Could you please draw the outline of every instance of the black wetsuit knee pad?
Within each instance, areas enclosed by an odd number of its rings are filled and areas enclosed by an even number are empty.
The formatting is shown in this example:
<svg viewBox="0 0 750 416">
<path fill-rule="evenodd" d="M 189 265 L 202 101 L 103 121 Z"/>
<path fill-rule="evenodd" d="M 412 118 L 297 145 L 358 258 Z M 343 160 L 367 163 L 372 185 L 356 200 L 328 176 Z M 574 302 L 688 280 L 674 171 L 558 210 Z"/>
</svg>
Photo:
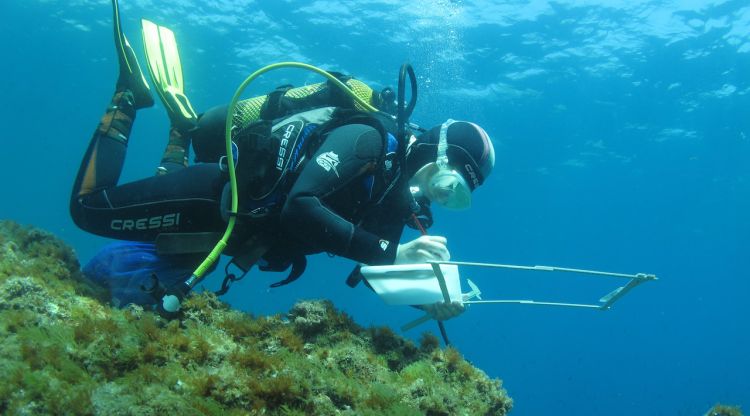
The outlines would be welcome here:
<svg viewBox="0 0 750 416">
<path fill-rule="evenodd" d="M 228 110 L 227 106 L 218 106 L 210 109 L 201 115 L 196 129 L 192 131 L 192 142 L 195 155 L 195 161 L 203 163 L 217 163 L 220 157 L 226 155 L 225 127 L 227 112 Z"/>
</svg>

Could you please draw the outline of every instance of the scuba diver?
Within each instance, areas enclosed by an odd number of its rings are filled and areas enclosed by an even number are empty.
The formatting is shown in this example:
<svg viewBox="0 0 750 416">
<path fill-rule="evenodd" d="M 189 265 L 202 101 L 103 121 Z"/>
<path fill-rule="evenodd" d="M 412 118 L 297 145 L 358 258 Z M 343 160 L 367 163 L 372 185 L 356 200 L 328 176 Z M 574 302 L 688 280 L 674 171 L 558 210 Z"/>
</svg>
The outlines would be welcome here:
<svg viewBox="0 0 750 416">
<path fill-rule="evenodd" d="M 485 182 L 494 165 L 494 148 L 486 132 L 474 123 L 451 120 L 427 130 L 409 129 L 402 144 L 394 136 L 397 126 L 387 111 L 367 112 L 349 95 L 354 94 L 380 109 L 393 110 L 394 94 L 389 88 L 378 94 L 358 80 L 339 74 L 335 76 L 351 90 L 346 92 L 328 82 L 296 88 L 283 87 L 263 96 L 239 102 L 240 122 L 234 125 L 232 160 L 235 164 L 239 209 L 230 209 L 229 165 L 223 143 L 228 107 L 217 107 L 197 115 L 186 96 L 174 34 L 168 29 L 143 20 L 143 38 L 150 77 L 171 121 L 168 143 L 155 176 L 123 184 L 118 183 L 137 110 L 153 106 L 152 92 L 129 43 L 122 31 L 117 0 L 113 0 L 115 44 L 119 62 L 119 75 L 112 100 L 93 135 L 75 179 L 70 202 L 70 215 L 77 226 L 93 234 L 124 241 L 105 248 L 83 269 L 86 275 L 110 288 L 121 303 L 155 304 L 166 293 L 188 294 L 183 282 L 217 242 L 231 217 L 237 222 L 224 251 L 245 274 L 254 264 L 262 270 L 283 271 L 292 268 L 288 278 L 272 286 L 288 283 L 303 273 L 307 255 L 325 252 L 369 265 L 403 264 L 450 259 L 446 237 L 426 235 L 399 245 L 404 225 L 423 230 L 432 224 L 431 202 L 455 209 L 469 208 L 473 191 Z M 422 308 L 438 320 L 445 320 L 464 311 L 461 305 L 440 303 Z M 222 290 L 238 279 L 227 271 Z M 197 164 L 188 165 L 188 154 L 191 143 Z"/>
</svg>

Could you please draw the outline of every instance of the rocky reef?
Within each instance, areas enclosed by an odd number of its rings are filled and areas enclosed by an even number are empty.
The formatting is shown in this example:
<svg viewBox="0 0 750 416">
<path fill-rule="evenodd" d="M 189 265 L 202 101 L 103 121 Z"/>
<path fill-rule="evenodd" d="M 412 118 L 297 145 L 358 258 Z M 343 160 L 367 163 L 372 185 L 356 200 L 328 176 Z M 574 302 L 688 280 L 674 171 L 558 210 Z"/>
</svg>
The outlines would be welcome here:
<svg viewBox="0 0 750 416">
<path fill-rule="evenodd" d="M 735 406 L 731 406 L 720 404 L 716 404 L 707 412 L 706 412 L 704 416 L 743 416 L 740 407 Z"/>
<path fill-rule="evenodd" d="M 513 405 L 498 380 L 492 380 L 468 362 L 454 348 L 441 349 L 435 336 L 424 334 L 419 345 L 400 337 L 387 328 L 362 328 L 327 301 L 306 301 L 296 304 L 287 315 L 256 317 L 231 309 L 210 293 L 194 294 L 186 304 L 183 319 L 168 321 L 139 307 L 113 308 L 107 304 L 108 293 L 91 285 L 82 277 L 74 251 L 48 232 L 0 220 L 0 368 L 4 381 L 0 385 L 0 414 L 32 415 L 53 414 L 110 415 L 210 414 L 262 415 L 506 415 Z"/>
</svg>

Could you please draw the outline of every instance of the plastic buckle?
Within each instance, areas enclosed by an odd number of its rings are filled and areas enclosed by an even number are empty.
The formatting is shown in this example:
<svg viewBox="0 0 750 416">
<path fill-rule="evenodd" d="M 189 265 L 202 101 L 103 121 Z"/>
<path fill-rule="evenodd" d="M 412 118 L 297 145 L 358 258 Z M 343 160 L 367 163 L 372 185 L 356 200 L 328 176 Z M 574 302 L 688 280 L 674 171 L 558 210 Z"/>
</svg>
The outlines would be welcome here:
<svg viewBox="0 0 750 416">
<path fill-rule="evenodd" d="M 219 168 L 221 172 L 228 172 L 228 167 L 227 156 L 225 155 L 220 157 L 219 162 Z M 232 142 L 232 156 L 235 167 L 239 157 L 239 152 L 238 147 L 236 143 Z"/>
</svg>

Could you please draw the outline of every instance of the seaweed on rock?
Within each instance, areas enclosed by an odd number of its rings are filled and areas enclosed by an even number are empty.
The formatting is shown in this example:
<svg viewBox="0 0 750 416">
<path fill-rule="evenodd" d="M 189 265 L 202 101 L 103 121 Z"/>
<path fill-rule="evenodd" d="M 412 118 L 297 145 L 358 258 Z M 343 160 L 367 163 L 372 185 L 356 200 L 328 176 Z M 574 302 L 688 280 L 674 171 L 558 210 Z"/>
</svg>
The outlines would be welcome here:
<svg viewBox="0 0 750 416">
<path fill-rule="evenodd" d="M 743 415 L 739 406 L 731 406 L 720 404 L 716 404 L 707 412 L 706 412 L 704 416 L 741 416 Z"/>
<path fill-rule="evenodd" d="M 304 415 L 422 415 L 505 415 L 513 406 L 498 380 L 491 380 L 452 349 L 441 349 L 433 336 L 424 336 L 420 347 L 385 328 L 363 329 L 327 301 L 303 301 L 295 305 L 287 316 L 256 317 L 231 309 L 210 293 L 195 294 L 187 300 L 182 321 L 167 321 L 139 307 L 113 308 L 105 303 L 106 293 L 88 284 L 82 276 L 74 252 L 52 234 L 0 220 L 0 368 L 5 380 L 0 386 L 0 414 L 151 415 L 155 414 Z"/>
</svg>

